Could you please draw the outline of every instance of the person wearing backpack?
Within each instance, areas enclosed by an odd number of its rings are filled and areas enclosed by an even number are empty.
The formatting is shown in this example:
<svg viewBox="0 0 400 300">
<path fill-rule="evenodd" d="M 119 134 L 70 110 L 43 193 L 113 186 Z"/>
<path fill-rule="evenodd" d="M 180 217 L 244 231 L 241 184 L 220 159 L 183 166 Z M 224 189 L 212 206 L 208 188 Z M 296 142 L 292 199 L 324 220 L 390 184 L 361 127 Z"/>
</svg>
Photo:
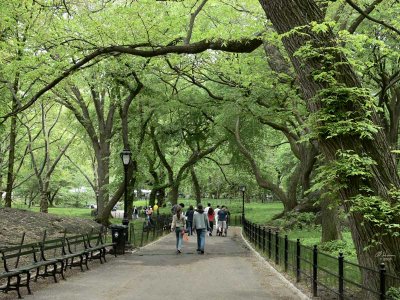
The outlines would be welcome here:
<svg viewBox="0 0 400 300">
<path fill-rule="evenodd" d="M 197 209 L 198 210 L 194 212 L 193 218 L 193 222 L 192 227 L 196 230 L 197 236 L 197 252 L 200 254 L 204 254 L 205 243 L 205 239 L 206 231 L 208 231 L 210 226 L 207 214 L 204 213 L 203 206 L 199 204 Z"/>
</svg>

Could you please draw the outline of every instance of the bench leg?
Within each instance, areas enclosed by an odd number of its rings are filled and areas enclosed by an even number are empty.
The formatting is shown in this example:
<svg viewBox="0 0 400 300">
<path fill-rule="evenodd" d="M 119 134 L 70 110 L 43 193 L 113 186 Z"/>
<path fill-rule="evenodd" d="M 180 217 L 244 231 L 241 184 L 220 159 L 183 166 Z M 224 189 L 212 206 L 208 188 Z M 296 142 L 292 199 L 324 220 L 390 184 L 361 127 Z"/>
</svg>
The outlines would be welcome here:
<svg viewBox="0 0 400 300">
<path fill-rule="evenodd" d="M 16 292 L 17 290 L 18 298 L 21 299 L 22 297 L 20 293 L 20 290 L 21 276 L 19 275 L 17 275 Z"/>
<path fill-rule="evenodd" d="M 89 270 L 88 263 L 89 258 L 89 254 L 85 254 L 86 258 L 85 261 L 85 265 L 87 269 L 88 270 Z"/>
<path fill-rule="evenodd" d="M 53 268 L 52 275 L 54 279 L 55 284 L 56 283 L 58 282 L 57 279 L 56 275 L 57 271 L 57 263 L 55 263 L 54 265 L 53 263 Z"/>
<path fill-rule="evenodd" d="M 61 261 L 61 270 L 60 270 L 62 278 L 63 279 L 65 280 L 64 273 L 64 261 Z"/>
<path fill-rule="evenodd" d="M 39 267 L 36 269 L 36 273 L 34 281 L 37 282 L 37 280 L 39 276 Z"/>
<path fill-rule="evenodd" d="M 104 249 L 102 249 L 102 253 L 104 261 L 105 262 L 107 262 L 106 257 L 107 251 L 104 247 Z"/>
<path fill-rule="evenodd" d="M 84 272 L 83 265 L 83 255 L 80 255 L 80 265 L 79 263 L 81 271 L 82 272 Z"/>
<path fill-rule="evenodd" d="M 26 287 L 27 285 L 28 294 L 32 294 L 30 287 L 30 282 L 31 276 L 30 272 L 27 272 L 27 280 Z"/>
</svg>

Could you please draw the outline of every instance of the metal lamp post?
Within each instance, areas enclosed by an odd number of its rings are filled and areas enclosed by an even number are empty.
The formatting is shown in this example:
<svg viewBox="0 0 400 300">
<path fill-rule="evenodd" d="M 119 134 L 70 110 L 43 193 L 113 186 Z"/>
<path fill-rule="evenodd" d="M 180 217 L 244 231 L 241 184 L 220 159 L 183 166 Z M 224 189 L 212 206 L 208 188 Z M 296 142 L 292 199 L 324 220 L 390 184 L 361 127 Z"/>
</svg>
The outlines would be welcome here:
<svg viewBox="0 0 400 300">
<path fill-rule="evenodd" d="M 96 217 L 98 214 L 98 210 L 99 202 L 98 204 L 99 200 L 99 192 L 97 189 L 95 193 L 96 195 Z"/>
<path fill-rule="evenodd" d="M 245 215 L 245 204 L 244 206 L 245 200 L 245 190 L 246 188 L 243 184 L 241 187 L 240 185 L 240 190 L 242 193 L 242 221 L 244 221 Z"/>
<path fill-rule="evenodd" d="M 157 207 L 157 216 L 159 216 L 160 203 L 158 202 L 160 202 L 159 199 L 160 193 L 158 190 L 156 193 L 157 205 L 158 209 Z"/>
<path fill-rule="evenodd" d="M 129 223 L 127 211 L 127 195 L 128 197 L 127 188 L 128 182 L 127 173 L 129 164 L 131 160 L 131 156 L 132 154 L 130 150 L 128 149 L 124 149 L 120 154 L 120 156 L 122 160 L 124 168 L 125 183 L 124 186 L 124 213 L 123 217 L 122 224 L 127 226 Z"/>
</svg>

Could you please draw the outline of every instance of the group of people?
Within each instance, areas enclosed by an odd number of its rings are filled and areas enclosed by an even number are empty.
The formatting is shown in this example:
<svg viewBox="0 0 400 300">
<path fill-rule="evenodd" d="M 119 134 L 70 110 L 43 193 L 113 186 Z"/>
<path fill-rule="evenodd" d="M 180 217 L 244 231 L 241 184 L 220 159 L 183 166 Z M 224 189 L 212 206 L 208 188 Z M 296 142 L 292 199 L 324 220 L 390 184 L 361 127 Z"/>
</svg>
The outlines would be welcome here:
<svg viewBox="0 0 400 300">
<path fill-rule="evenodd" d="M 182 209 L 186 206 L 182 203 L 178 204 L 174 205 L 171 210 L 173 217 L 171 225 L 171 231 L 175 231 L 176 235 L 176 253 L 180 254 L 182 250 L 183 234 L 193 235 L 195 231 L 197 235 L 197 252 L 200 254 L 204 254 L 205 242 L 205 238 L 206 234 L 212 237 L 214 224 L 216 225 L 217 235 L 226 236 L 227 232 L 227 222 L 230 214 L 228 208 L 225 206 L 220 207 L 219 205 L 214 209 L 209 202 L 205 209 L 200 203 L 195 210 L 191 204 L 185 215 Z"/>
</svg>

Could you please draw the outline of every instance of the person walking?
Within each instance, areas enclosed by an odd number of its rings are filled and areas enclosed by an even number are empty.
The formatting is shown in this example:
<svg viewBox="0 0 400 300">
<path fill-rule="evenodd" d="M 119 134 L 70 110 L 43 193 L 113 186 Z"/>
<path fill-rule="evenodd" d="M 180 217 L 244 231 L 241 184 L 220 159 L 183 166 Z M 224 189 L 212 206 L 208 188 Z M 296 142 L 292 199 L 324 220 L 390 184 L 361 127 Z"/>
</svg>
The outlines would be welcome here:
<svg viewBox="0 0 400 300">
<path fill-rule="evenodd" d="M 171 227 L 171 231 L 175 231 L 176 235 L 176 253 L 179 254 L 181 253 L 182 247 L 183 234 L 185 233 L 185 216 L 183 215 L 182 208 L 178 205 L 176 212 L 176 213 L 173 217 Z"/>
<path fill-rule="evenodd" d="M 227 213 L 224 205 L 218 212 L 218 224 L 217 235 L 222 236 L 226 236 L 227 232 L 226 223 L 227 217 Z"/>
<path fill-rule="evenodd" d="M 195 229 L 197 234 L 197 250 L 199 254 L 204 254 L 205 244 L 205 239 L 206 231 L 210 228 L 207 214 L 204 213 L 203 207 L 200 203 L 197 208 L 197 211 L 194 212 L 193 219 L 193 229 Z"/>
<path fill-rule="evenodd" d="M 209 222 L 209 236 L 212 236 L 213 228 L 214 224 L 215 214 L 214 209 L 210 206 L 207 213 Z"/>
<path fill-rule="evenodd" d="M 193 221 L 194 209 L 192 205 L 190 205 L 188 211 L 186 213 L 186 227 L 188 231 L 188 236 L 193 235 L 192 228 Z"/>
<path fill-rule="evenodd" d="M 214 211 L 215 218 L 214 223 L 217 230 L 218 228 L 218 213 L 220 209 L 220 205 L 217 205 L 217 206 Z"/>
<path fill-rule="evenodd" d="M 133 209 L 133 218 L 134 220 L 138 219 L 138 210 L 136 206 L 134 206 Z"/>
</svg>

